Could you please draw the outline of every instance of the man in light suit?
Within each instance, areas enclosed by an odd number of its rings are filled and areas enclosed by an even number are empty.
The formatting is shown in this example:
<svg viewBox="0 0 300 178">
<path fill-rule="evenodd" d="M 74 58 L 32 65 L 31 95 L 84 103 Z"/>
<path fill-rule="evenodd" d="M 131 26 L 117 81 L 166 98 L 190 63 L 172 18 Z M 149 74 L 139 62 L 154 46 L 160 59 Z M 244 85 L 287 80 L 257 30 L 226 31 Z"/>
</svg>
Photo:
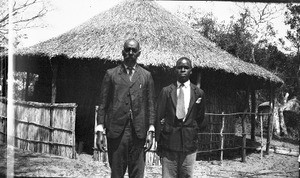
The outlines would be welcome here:
<svg viewBox="0 0 300 178">
<path fill-rule="evenodd" d="M 97 115 L 97 128 L 96 126 L 97 138 L 96 143 L 98 148 L 101 151 L 106 151 L 106 146 L 104 145 L 103 132 L 106 128 L 109 164 L 111 169 L 111 177 L 116 178 L 123 177 L 128 166 L 129 177 L 136 178 L 141 178 L 144 176 L 145 158 L 145 153 L 151 148 L 152 142 L 152 135 L 154 132 L 155 117 L 154 94 L 154 85 L 152 77 L 150 73 L 137 64 L 137 59 L 141 53 L 139 43 L 134 39 L 129 39 L 124 44 L 124 48 L 122 51 L 124 62 L 120 65 L 114 68 L 107 70 L 102 83 L 101 89 L 99 109 Z"/>
<path fill-rule="evenodd" d="M 177 77 L 177 82 L 163 88 L 159 96 L 157 103 L 156 137 L 158 144 L 158 153 L 161 158 L 162 164 L 162 175 L 166 178 L 184 178 L 193 176 L 193 167 L 196 160 L 197 140 L 197 131 L 200 127 L 204 119 L 205 103 L 204 92 L 200 89 L 190 82 L 189 78 L 192 72 L 192 64 L 189 58 L 183 57 L 176 62 L 175 70 Z"/>
</svg>

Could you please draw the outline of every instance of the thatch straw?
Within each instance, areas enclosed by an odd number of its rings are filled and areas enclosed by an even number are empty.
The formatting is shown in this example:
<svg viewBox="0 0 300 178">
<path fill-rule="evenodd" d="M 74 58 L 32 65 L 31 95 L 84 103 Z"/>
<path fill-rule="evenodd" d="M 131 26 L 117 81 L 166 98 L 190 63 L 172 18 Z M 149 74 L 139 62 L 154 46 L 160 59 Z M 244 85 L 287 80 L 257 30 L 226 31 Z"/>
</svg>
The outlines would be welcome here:
<svg viewBox="0 0 300 178">
<path fill-rule="evenodd" d="M 222 70 L 237 75 L 244 74 L 253 76 L 267 80 L 278 84 L 283 82 L 280 78 L 263 68 L 240 60 L 223 50 L 191 28 L 184 22 L 153 1 L 132 0 L 122 2 L 108 10 L 96 16 L 79 26 L 59 36 L 25 49 L 19 50 L 16 54 L 23 55 L 34 55 L 39 54 L 52 57 L 58 55 L 65 55 L 70 58 L 96 58 L 110 60 L 122 60 L 121 51 L 124 41 L 129 38 L 136 38 L 140 43 L 143 50 L 138 62 L 145 65 L 166 66 L 172 67 L 178 58 L 184 56 L 189 57 L 193 62 L 196 67 L 218 70 Z"/>
</svg>

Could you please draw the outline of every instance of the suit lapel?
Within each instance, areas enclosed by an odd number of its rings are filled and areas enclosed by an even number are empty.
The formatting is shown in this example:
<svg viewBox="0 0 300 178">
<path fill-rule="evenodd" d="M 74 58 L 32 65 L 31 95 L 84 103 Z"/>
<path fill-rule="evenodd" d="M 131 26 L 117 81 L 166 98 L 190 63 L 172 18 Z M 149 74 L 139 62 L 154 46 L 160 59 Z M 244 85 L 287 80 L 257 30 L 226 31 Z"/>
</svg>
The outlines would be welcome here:
<svg viewBox="0 0 300 178">
<path fill-rule="evenodd" d="M 136 65 L 134 74 L 133 75 L 131 80 L 132 84 L 131 82 L 132 86 L 139 78 L 141 74 L 140 73 L 140 66 L 138 65 Z"/>
<path fill-rule="evenodd" d="M 172 101 L 174 105 L 174 106 L 176 110 L 177 100 L 177 86 L 178 85 L 174 84 L 172 85 L 171 86 L 171 93 L 170 91 Z"/>
<path fill-rule="evenodd" d="M 196 91 L 196 86 L 195 86 L 191 84 L 190 87 L 191 92 L 190 95 L 190 101 L 188 111 L 186 115 L 186 117 L 188 117 L 190 113 L 192 108 L 196 101 L 196 93 L 197 89 Z"/>
<path fill-rule="evenodd" d="M 124 66 L 125 65 L 121 65 L 119 70 L 119 74 L 122 79 L 127 83 L 130 83 L 129 77 Z"/>
</svg>

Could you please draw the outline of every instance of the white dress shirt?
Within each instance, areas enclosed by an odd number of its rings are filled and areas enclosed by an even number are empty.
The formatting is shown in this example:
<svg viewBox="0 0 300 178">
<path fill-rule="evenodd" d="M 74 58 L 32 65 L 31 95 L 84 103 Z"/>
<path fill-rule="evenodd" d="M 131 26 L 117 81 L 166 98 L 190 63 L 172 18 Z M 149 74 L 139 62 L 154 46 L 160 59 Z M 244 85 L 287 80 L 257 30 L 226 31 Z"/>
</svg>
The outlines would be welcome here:
<svg viewBox="0 0 300 178">
<path fill-rule="evenodd" d="M 190 88 L 190 80 L 189 80 L 184 83 L 182 84 L 185 86 L 182 86 L 184 95 L 184 102 L 185 110 L 185 114 L 187 114 L 189 106 L 190 100 L 191 91 Z M 180 89 L 180 87 L 181 83 L 177 81 L 177 97 L 178 97 Z M 185 119 L 184 117 L 183 122 Z"/>
<path fill-rule="evenodd" d="M 132 68 L 132 76 L 135 72 L 136 68 L 136 63 Z M 129 72 L 128 66 L 124 64 L 125 68 L 127 72 L 128 75 L 130 71 Z"/>
</svg>

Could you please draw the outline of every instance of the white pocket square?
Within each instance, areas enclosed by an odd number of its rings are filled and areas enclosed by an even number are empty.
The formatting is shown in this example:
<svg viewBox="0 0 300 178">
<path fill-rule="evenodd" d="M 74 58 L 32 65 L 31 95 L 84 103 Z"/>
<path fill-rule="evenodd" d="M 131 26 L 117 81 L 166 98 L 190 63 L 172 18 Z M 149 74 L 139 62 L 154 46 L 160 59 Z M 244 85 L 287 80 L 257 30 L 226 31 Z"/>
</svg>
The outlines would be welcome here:
<svg viewBox="0 0 300 178">
<path fill-rule="evenodd" d="M 201 103 L 202 98 L 201 97 L 197 99 L 196 102 L 197 104 Z"/>
</svg>

